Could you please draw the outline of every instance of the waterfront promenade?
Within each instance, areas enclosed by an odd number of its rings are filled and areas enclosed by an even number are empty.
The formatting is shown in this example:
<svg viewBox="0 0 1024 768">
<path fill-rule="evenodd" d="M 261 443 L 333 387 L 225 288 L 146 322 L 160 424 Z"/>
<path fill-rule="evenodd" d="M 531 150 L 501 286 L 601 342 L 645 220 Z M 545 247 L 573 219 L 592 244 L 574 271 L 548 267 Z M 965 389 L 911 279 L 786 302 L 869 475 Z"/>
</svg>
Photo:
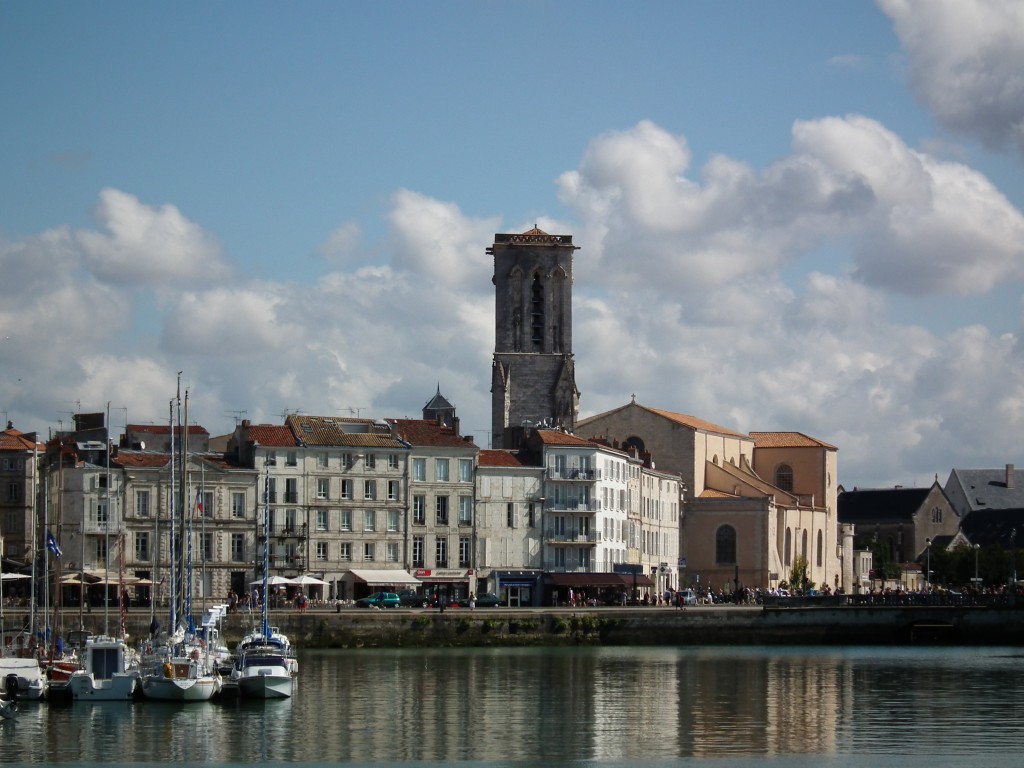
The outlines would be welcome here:
<svg viewBox="0 0 1024 768">
<path fill-rule="evenodd" d="M 374 609 L 319 607 L 300 612 L 292 608 L 269 611 L 271 624 L 287 634 L 298 648 L 331 648 L 592 645 L 803 645 L 807 644 L 846 645 L 885 644 L 1024 645 L 1024 608 L 1003 604 L 856 604 L 851 602 L 809 605 L 796 600 L 764 605 L 728 605 L 673 607 L 644 607 L 450 608 L 446 610 L 402 608 L 382 610 Z M 61 622 L 63 631 L 83 627 L 93 633 L 102 633 L 105 621 L 103 611 L 65 613 Z M 227 616 L 222 628 L 223 639 L 231 646 L 258 621 L 258 616 L 238 612 Z M 138 640 L 149 635 L 150 611 L 137 607 L 125 616 L 129 639 Z M 5 624 L 8 634 L 24 623 L 23 611 L 5 611 Z M 107 618 L 112 628 L 119 626 L 116 610 Z"/>
</svg>

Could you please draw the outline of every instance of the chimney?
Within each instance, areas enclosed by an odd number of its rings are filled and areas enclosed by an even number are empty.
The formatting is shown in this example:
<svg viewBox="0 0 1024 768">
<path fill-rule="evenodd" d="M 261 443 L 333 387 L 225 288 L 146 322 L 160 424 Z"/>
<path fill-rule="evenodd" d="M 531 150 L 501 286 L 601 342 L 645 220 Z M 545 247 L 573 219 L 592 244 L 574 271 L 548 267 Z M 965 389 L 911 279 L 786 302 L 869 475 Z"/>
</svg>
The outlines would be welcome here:
<svg viewBox="0 0 1024 768">
<path fill-rule="evenodd" d="M 1014 478 L 1015 468 L 1013 464 L 1006 464 L 1006 488 L 1010 490 L 1014 489 Z"/>
</svg>

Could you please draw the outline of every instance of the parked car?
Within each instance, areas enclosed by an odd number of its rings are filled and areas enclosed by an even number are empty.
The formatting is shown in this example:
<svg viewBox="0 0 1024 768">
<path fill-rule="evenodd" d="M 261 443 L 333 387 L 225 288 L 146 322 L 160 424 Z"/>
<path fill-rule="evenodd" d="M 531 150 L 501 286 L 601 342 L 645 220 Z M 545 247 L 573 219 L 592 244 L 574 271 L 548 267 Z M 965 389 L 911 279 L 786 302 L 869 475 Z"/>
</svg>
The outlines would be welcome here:
<svg viewBox="0 0 1024 768">
<path fill-rule="evenodd" d="M 698 598 L 693 589 L 688 589 L 678 592 L 679 605 L 698 605 Z"/>
<path fill-rule="evenodd" d="M 408 607 L 420 607 L 425 608 L 429 606 L 431 600 L 428 596 L 420 594 L 415 590 L 411 589 L 402 590 L 398 593 L 400 605 Z"/>
<path fill-rule="evenodd" d="M 494 593 L 488 593 L 477 596 L 475 599 L 475 605 L 478 607 L 497 607 L 501 605 L 500 599 Z M 463 607 L 469 607 L 469 598 L 460 598 L 457 602 L 458 606 Z"/>
<path fill-rule="evenodd" d="M 392 608 L 400 606 L 400 600 L 397 593 L 385 592 L 377 592 L 355 601 L 355 606 L 367 608 L 373 606 L 380 608 Z"/>
</svg>

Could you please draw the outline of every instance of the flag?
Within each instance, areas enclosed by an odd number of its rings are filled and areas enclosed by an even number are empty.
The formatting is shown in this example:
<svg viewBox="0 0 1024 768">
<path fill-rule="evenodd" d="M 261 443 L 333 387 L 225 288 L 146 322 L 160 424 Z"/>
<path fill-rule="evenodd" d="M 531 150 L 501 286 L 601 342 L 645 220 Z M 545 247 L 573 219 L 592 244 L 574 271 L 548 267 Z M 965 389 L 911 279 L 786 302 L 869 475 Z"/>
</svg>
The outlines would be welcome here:
<svg viewBox="0 0 1024 768">
<path fill-rule="evenodd" d="M 203 516 L 203 505 L 200 491 L 197 491 L 196 496 L 196 509 L 199 516 Z"/>
<path fill-rule="evenodd" d="M 62 553 L 56 539 L 51 532 L 47 529 L 46 538 L 46 548 L 53 553 L 56 558 L 60 557 Z"/>
</svg>

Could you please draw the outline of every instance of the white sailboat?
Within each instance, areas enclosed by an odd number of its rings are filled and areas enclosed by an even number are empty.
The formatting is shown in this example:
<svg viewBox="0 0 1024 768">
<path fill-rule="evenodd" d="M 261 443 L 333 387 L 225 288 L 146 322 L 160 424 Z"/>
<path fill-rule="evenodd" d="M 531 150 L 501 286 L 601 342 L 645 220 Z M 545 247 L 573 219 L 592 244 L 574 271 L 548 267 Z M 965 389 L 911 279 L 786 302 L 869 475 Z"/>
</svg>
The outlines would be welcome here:
<svg viewBox="0 0 1024 768">
<path fill-rule="evenodd" d="M 123 540 L 118 536 L 118 586 L 121 634 L 118 638 L 109 635 L 109 601 L 106 591 L 109 580 L 109 559 L 104 558 L 104 635 L 87 637 L 81 652 L 81 668 L 71 674 L 68 685 L 73 701 L 125 701 L 134 698 L 140 675 L 138 654 L 126 644 L 123 596 Z M 110 441 L 108 436 L 107 442 L 106 483 L 108 498 L 108 507 L 106 511 L 106 552 L 110 551 L 110 511 L 109 504 L 110 474 Z M 109 402 L 106 421 L 109 426 Z"/>
<path fill-rule="evenodd" d="M 247 634 L 238 645 L 236 651 L 236 660 L 231 673 L 231 681 L 236 685 L 241 696 L 257 698 L 283 698 L 292 696 L 294 677 L 297 673 L 297 665 L 288 638 L 269 625 L 268 615 L 269 527 L 269 468 L 265 481 L 264 537 L 261 624 L 259 630 Z"/>
<path fill-rule="evenodd" d="M 186 565 L 190 566 L 191 546 L 187 539 L 191 534 L 191 525 L 187 524 L 185 470 L 187 455 L 188 394 L 186 390 L 180 481 L 181 485 L 177 505 L 174 500 L 174 400 L 171 406 L 171 442 L 172 508 L 170 537 L 171 545 L 171 578 L 170 621 L 176 632 L 164 644 L 152 651 L 144 661 L 141 689 L 147 699 L 178 702 L 207 701 L 222 690 L 222 682 L 209 645 L 199 637 L 192 625 L 190 578 L 185 572 Z M 175 546 L 175 514 L 180 514 L 181 533 L 184 551 L 178 552 Z"/>
</svg>

